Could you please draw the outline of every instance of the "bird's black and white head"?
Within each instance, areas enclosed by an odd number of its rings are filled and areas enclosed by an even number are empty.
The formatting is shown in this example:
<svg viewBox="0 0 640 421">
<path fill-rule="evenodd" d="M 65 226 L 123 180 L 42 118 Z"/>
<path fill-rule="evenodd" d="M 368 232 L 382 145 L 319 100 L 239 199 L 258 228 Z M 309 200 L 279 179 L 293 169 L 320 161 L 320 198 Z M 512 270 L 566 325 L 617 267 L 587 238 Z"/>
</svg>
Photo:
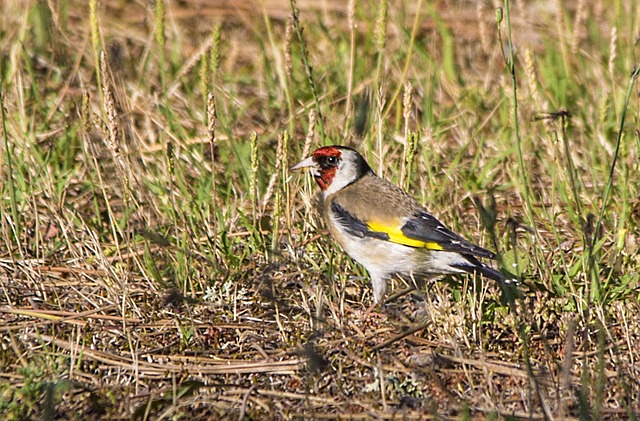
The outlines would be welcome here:
<svg viewBox="0 0 640 421">
<path fill-rule="evenodd" d="M 347 147 L 334 145 L 330 146 L 322 147 L 314 151 L 310 156 L 291 168 L 291 170 L 296 170 L 304 168 L 309 168 L 312 175 L 323 192 L 324 198 L 351 184 L 372 171 L 366 161 L 359 153 L 352 149 Z"/>
</svg>

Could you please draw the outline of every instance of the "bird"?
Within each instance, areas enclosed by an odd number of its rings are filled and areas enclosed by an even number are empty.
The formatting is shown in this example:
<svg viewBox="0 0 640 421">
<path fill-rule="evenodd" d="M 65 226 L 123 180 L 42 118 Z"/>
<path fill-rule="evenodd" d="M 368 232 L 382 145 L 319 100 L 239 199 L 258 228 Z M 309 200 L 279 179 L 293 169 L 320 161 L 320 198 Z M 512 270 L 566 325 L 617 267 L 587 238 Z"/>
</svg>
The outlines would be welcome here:
<svg viewBox="0 0 640 421">
<path fill-rule="evenodd" d="M 360 153 L 346 146 L 334 145 L 317 148 L 311 155 L 292 167 L 292 171 L 308 169 L 320 189 L 320 210 L 331 237 L 339 244 L 348 255 L 363 266 L 369 274 L 373 288 L 374 304 L 381 303 L 385 297 L 388 279 L 395 275 L 407 277 L 419 276 L 428 278 L 447 274 L 476 273 L 499 282 L 511 282 L 499 272 L 482 262 L 481 258 L 496 259 L 496 254 L 470 242 L 453 232 L 432 215 L 407 192 L 383 178 L 377 176 Z"/>
</svg>

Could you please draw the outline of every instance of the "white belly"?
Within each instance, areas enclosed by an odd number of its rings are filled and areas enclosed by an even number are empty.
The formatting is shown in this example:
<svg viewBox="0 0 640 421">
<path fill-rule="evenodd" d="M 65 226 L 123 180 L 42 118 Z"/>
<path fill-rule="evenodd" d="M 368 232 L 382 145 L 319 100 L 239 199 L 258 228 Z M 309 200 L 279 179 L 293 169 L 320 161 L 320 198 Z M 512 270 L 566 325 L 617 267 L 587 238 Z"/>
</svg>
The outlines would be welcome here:
<svg viewBox="0 0 640 421">
<path fill-rule="evenodd" d="M 394 273 L 406 274 L 410 274 L 416 265 L 415 257 L 417 249 L 394 243 L 374 238 L 365 237 L 365 238 L 358 237 L 352 238 L 341 225 L 334 220 L 332 234 L 348 255 L 365 267 L 372 277 L 387 279 Z"/>
</svg>

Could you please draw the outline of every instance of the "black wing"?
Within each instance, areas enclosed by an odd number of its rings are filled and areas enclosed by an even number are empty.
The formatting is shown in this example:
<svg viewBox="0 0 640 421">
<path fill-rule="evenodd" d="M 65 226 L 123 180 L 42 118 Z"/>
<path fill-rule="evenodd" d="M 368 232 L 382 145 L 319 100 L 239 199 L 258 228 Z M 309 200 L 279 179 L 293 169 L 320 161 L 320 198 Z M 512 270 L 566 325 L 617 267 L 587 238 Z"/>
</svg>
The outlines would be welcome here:
<svg viewBox="0 0 640 421">
<path fill-rule="evenodd" d="M 443 251 L 455 252 L 493 259 L 497 258 L 494 253 L 479 246 L 473 244 L 451 231 L 433 216 L 425 212 L 418 212 L 402 226 L 401 231 L 406 236 L 420 241 L 437 243 L 441 247 Z"/>
<path fill-rule="evenodd" d="M 370 230 L 366 223 L 365 223 L 345 210 L 345 209 L 340 205 L 334 201 L 331 204 L 331 209 L 334 213 L 338 221 L 350 234 L 363 238 L 367 237 L 371 238 L 375 238 L 386 241 L 390 239 L 388 233 L 374 231 Z"/>
</svg>

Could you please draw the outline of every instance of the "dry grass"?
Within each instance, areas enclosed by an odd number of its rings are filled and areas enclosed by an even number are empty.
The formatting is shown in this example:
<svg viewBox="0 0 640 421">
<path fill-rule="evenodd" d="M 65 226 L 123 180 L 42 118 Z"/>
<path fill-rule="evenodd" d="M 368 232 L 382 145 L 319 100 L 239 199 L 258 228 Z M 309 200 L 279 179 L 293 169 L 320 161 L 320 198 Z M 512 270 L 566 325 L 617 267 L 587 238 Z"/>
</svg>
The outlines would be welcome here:
<svg viewBox="0 0 640 421">
<path fill-rule="evenodd" d="M 0 68 L 2 117 L 0 155 L 0 413 L 6 419 L 631 419 L 640 415 L 640 292 L 638 156 L 640 149 L 638 88 L 629 76 L 636 67 L 639 8 L 634 2 L 572 1 L 543 5 L 511 4 L 511 29 L 502 21 L 499 40 L 493 4 L 457 2 L 389 2 L 387 10 L 354 2 L 299 2 L 299 23 L 291 18 L 291 5 L 286 1 L 244 2 L 201 1 L 102 2 L 23 0 L 0 5 Z M 501 254 L 501 265 L 524 279 L 518 291 L 467 277 L 428 282 L 382 307 L 370 308 L 371 291 L 365 272 L 331 243 L 314 208 L 316 188 L 308 178 L 287 172 L 310 148 L 326 143 L 356 145 L 383 176 L 406 186 L 451 228 Z M 507 34 L 513 32 L 518 108 L 514 114 Z M 408 287 L 396 279 L 393 293 Z"/>
</svg>

